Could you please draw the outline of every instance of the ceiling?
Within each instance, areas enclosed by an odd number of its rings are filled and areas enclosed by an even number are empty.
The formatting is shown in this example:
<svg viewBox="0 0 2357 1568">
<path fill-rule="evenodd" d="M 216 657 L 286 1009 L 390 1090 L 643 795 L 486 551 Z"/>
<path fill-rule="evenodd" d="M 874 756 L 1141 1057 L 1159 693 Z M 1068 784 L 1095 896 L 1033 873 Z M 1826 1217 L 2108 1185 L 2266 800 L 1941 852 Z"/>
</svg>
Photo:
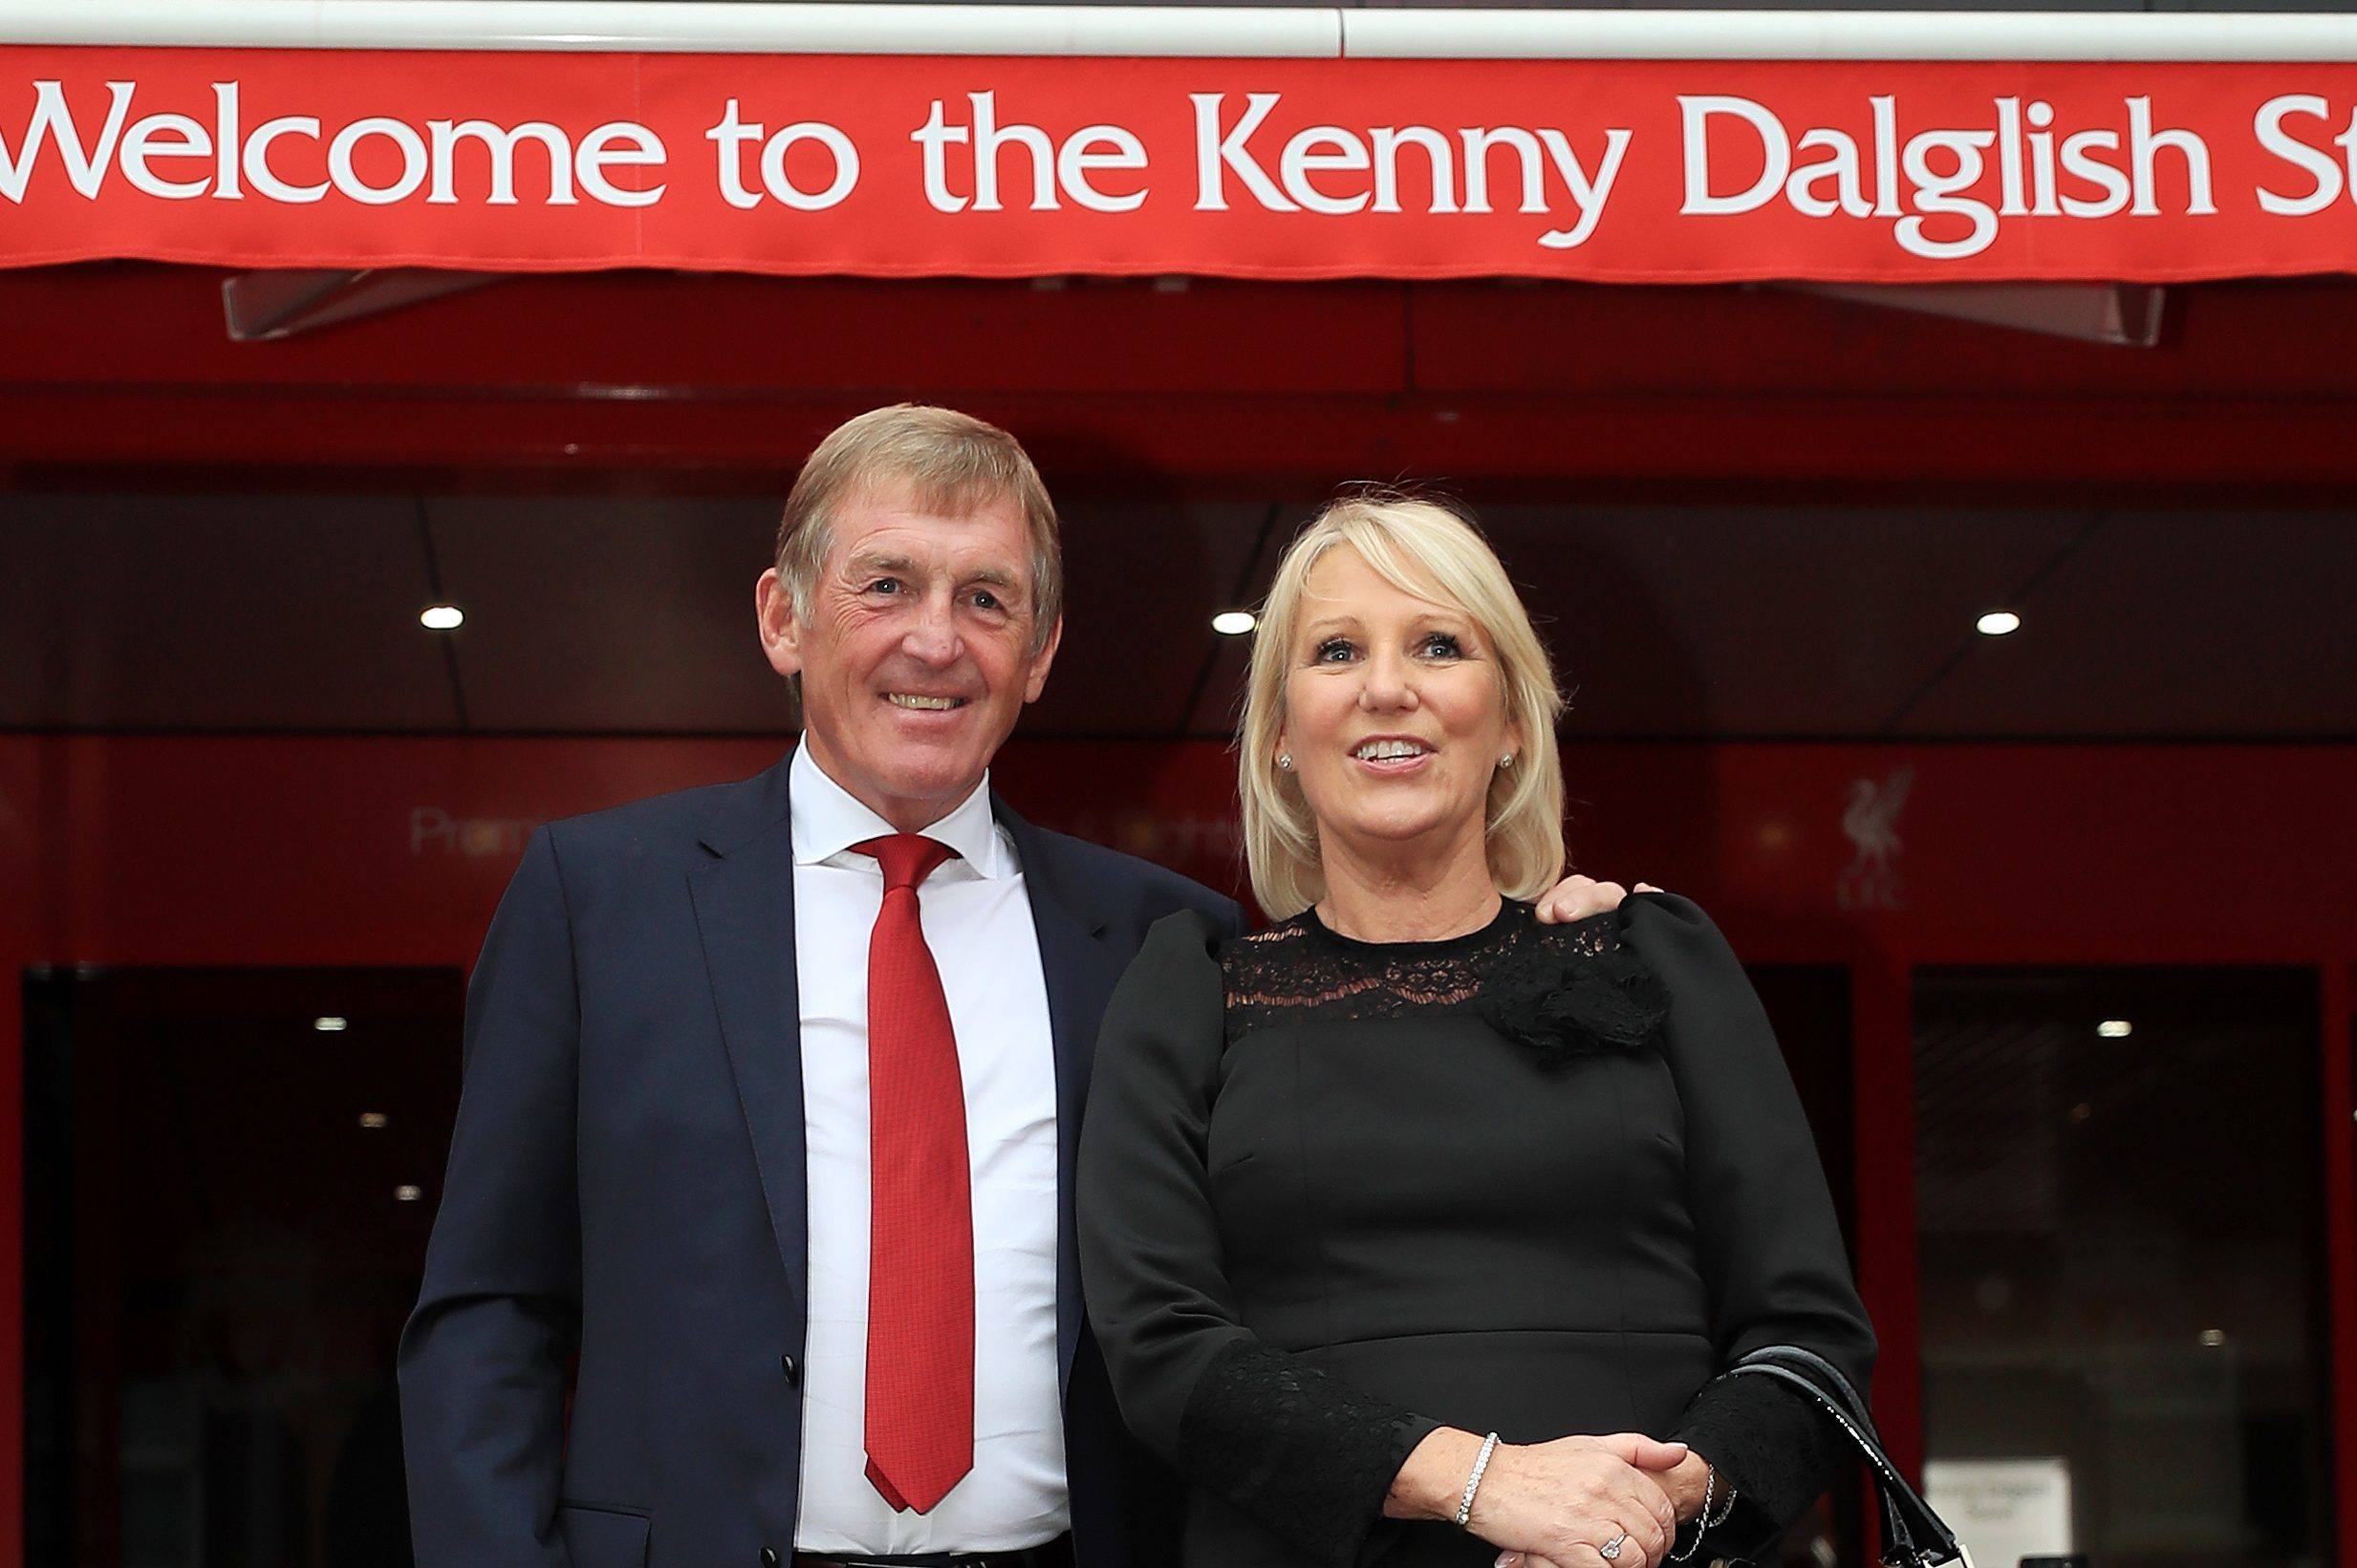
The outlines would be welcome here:
<svg viewBox="0 0 2357 1568">
<path fill-rule="evenodd" d="M 1567 733 L 1587 738 L 2357 738 L 2357 511 L 2007 509 L 1886 505 L 1493 505 L 1483 519 L 1541 621 L 1573 698 Z M 0 727 L 189 731 L 762 733 L 785 725 L 784 693 L 754 642 L 751 584 L 768 559 L 775 498 L 52 492 L 0 496 L 10 572 L 0 591 Z M 1070 620 L 1058 665 L 1027 730 L 1041 735 L 1167 738 L 1227 732 L 1245 646 L 1210 631 L 1215 611 L 1256 601 L 1308 498 L 1245 502 L 1083 500 L 1067 516 Z M 457 633 L 425 632 L 419 610 L 445 598 L 467 612 Z M 2022 613 L 2022 630 L 2000 639 L 1977 634 L 1976 616 L 1998 606 Z"/>
<path fill-rule="evenodd" d="M 46 730 L 717 734 L 779 732 L 787 705 L 754 641 L 750 596 L 792 468 L 823 431 L 856 410 L 912 396 L 972 409 L 1025 438 L 1065 510 L 1071 609 L 1065 645 L 1029 733 L 1094 737 L 1219 736 L 1228 731 L 1244 646 L 1210 632 L 1212 612 L 1258 599 L 1285 540 L 1338 480 L 1434 480 L 1474 503 L 1542 622 L 1573 697 L 1567 733 L 1585 738 L 2357 740 L 2357 280 L 2288 279 L 2172 289 L 2157 347 L 2122 348 L 1773 290 L 1498 284 L 795 280 L 635 273 L 510 279 L 261 344 L 227 340 L 219 271 L 117 263 L 0 273 L 0 728 Z M 424 632 L 418 612 L 446 598 L 468 615 L 456 634 Z M 1978 635 L 1975 617 L 2001 606 L 2024 617 L 2011 637 Z"/>
</svg>

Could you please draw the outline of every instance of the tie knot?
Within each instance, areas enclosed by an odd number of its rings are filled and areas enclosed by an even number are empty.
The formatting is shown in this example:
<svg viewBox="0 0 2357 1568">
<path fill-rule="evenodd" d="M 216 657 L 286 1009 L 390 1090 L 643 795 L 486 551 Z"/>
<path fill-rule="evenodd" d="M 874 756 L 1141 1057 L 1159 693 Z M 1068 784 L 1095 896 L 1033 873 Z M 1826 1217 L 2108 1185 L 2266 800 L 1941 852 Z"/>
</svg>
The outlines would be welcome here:
<svg viewBox="0 0 2357 1568">
<path fill-rule="evenodd" d="M 900 833 L 879 837 L 853 845 L 854 851 L 874 857 L 881 866 L 886 891 L 919 886 L 944 862 L 958 856 L 955 848 L 922 835 Z"/>
</svg>

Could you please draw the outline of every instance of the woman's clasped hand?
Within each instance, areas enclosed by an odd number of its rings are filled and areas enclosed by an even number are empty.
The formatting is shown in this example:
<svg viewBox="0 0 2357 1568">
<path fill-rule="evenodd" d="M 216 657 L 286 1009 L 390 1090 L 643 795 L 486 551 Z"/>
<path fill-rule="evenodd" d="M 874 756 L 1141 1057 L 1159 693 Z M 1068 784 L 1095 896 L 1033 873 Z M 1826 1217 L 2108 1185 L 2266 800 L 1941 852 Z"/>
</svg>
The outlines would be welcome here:
<svg viewBox="0 0 2357 1568">
<path fill-rule="evenodd" d="M 1530 1445 L 1497 1444 L 1482 1471 L 1464 1527 L 1500 1549 L 1499 1568 L 1656 1568 L 1667 1559 L 1677 1533 L 1681 1471 L 1699 1476 L 1704 1465 L 1684 1444 L 1659 1441 L 1642 1433 L 1624 1432 L 1597 1436 L 1576 1435 Z M 1455 1519 L 1462 1501 L 1462 1482 L 1479 1454 L 1481 1440 L 1462 1431 L 1441 1430 L 1427 1436 L 1402 1467 L 1385 1509 L 1392 1516 Z M 1691 1514 L 1698 1504 L 1698 1482 L 1684 1511 Z"/>
</svg>

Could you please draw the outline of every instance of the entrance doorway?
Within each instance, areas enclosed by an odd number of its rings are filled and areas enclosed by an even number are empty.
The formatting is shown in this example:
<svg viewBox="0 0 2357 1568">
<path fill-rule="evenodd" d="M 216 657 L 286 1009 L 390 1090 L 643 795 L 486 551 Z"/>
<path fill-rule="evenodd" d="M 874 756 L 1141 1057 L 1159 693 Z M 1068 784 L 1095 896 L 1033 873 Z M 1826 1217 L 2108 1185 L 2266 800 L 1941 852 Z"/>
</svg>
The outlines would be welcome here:
<svg viewBox="0 0 2357 1568">
<path fill-rule="evenodd" d="M 2311 968 L 2148 968 L 1918 970 L 1914 991 L 1914 1066 L 1927 1491 L 1980 1561 L 2007 1565 L 2025 1555 L 2085 1553 L 2097 1568 L 2321 1564 L 2331 1560 L 2333 1525 L 2324 1166 L 2316 1107 L 2320 987 Z"/>
<path fill-rule="evenodd" d="M 457 970 L 89 970 L 38 972 L 27 977 L 27 1560 L 39 1568 L 107 1564 L 130 1568 L 366 1568 L 410 1562 L 393 1368 L 395 1342 L 416 1294 L 456 1103 L 464 980 Z"/>
</svg>

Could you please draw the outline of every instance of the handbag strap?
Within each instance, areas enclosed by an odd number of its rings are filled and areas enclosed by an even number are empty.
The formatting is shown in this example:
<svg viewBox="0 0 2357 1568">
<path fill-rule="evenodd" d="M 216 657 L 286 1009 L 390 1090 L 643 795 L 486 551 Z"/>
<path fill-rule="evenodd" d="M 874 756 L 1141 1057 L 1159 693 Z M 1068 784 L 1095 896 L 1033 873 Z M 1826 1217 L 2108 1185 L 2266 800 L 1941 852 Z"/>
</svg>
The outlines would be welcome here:
<svg viewBox="0 0 2357 1568">
<path fill-rule="evenodd" d="M 1969 1555 L 1949 1528 L 1893 1465 L 1884 1450 L 1863 1399 L 1845 1376 L 1826 1359 L 1800 1346 L 1775 1345 L 1755 1350 L 1738 1361 L 1726 1375 L 1766 1376 L 1796 1389 L 1825 1412 L 1849 1438 L 1873 1478 L 1882 1527 L 1884 1562 L 1892 1568 L 1926 1568 L 1961 1558 L 1965 1568 L 1973 1568 Z"/>
</svg>

